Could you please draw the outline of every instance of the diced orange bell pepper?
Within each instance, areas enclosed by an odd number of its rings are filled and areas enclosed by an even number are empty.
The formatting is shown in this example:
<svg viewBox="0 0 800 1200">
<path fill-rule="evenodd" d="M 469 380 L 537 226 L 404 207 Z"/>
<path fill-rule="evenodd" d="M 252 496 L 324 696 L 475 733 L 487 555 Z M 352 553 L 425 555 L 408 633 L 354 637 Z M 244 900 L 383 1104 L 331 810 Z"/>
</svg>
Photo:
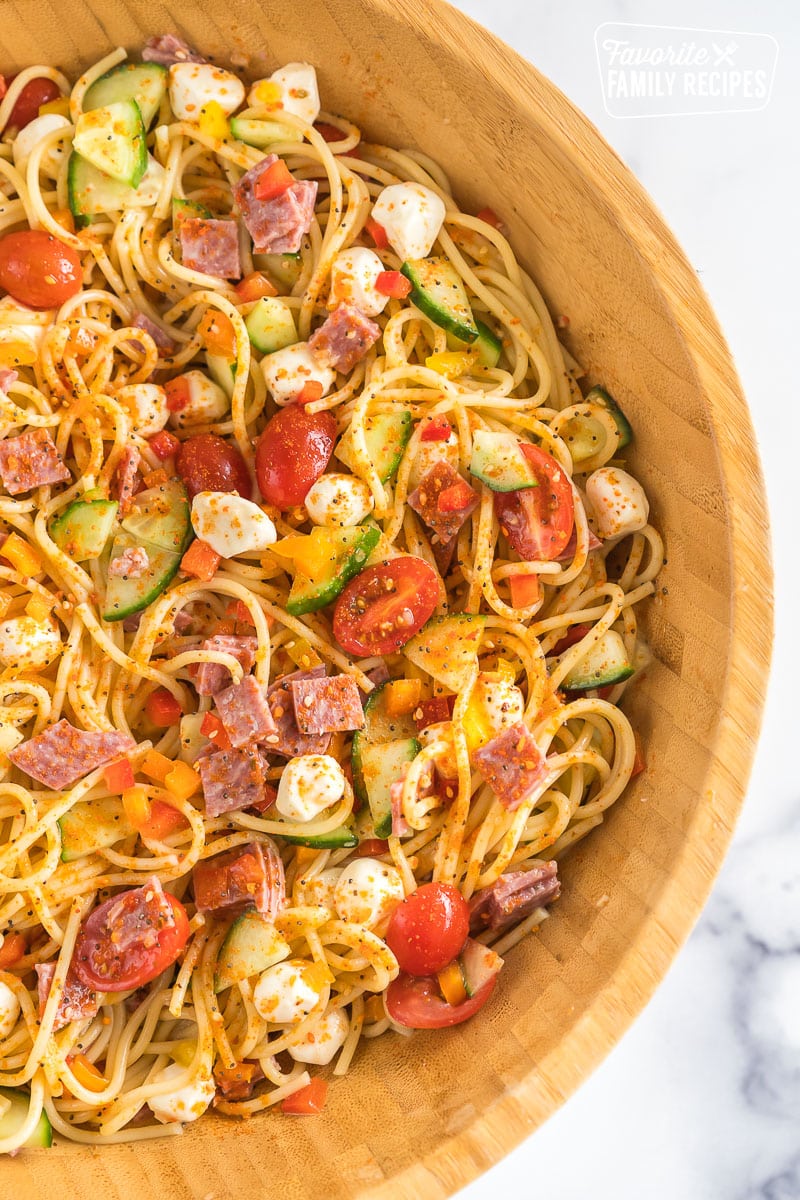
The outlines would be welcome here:
<svg viewBox="0 0 800 1200">
<path fill-rule="evenodd" d="M 211 353 L 232 360 L 236 358 L 236 340 L 234 327 L 227 315 L 216 309 L 208 308 L 204 314 L 199 324 L 198 329 L 205 347 Z"/>
<path fill-rule="evenodd" d="M 172 764 L 172 768 L 165 777 L 163 786 L 179 800 L 187 800 L 201 789 L 201 776 L 191 766 L 181 760 L 177 760 Z"/>
<path fill-rule="evenodd" d="M 417 679 L 400 679 L 388 682 L 385 686 L 383 692 L 386 713 L 390 716 L 399 716 L 412 713 L 420 701 L 422 689 L 421 681 Z"/>
<path fill-rule="evenodd" d="M 16 570 L 22 575 L 28 577 L 38 574 L 42 571 L 42 562 L 37 552 L 15 532 L 11 532 L 0 549 L 0 555 L 9 561 Z"/>
<path fill-rule="evenodd" d="M 25 607 L 25 614 L 40 622 L 45 622 L 49 617 L 52 610 L 52 603 L 48 602 L 45 598 L 37 594 L 33 594 Z"/>
<path fill-rule="evenodd" d="M 133 769 L 129 759 L 125 757 L 112 762 L 103 768 L 104 781 L 110 794 L 121 794 L 135 786 L 135 779 Z"/>
<path fill-rule="evenodd" d="M 322 1111 L 326 1100 L 328 1085 L 326 1080 L 316 1077 L 305 1087 L 293 1093 L 281 1102 L 281 1111 L 287 1115 L 313 1115 Z"/>
<path fill-rule="evenodd" d="M 458 961 L 454 960 L 438 972 L 437 978 L 442 996 L 451 1006 L 456 1007 L 466 1001 L 467 997 L 461 966 Z"/>
<path fill-rule="evenodd" d="M 107 1088 L 109 1082 L 87 1057 L 82 1053 L 67 1057 L 67 1062 L 77 1082 L 90 1091 L 99 1093 Z"/>
<path fill-rule="evenodd" d="M 146 787 L 140 784 L 129 787 L 122 794 L 123 809 L 128 820 L 135 830 L 139 830 L 148 820 L 150 816 L 150 803 Z"/>
<path fill-rule="evenodd" d="M 527 607 L 538 602 L 540 595 L 539 576 L 535 574 L 521 574 L 509 576 L 508 581 L 510 589 L 512 607 L 521 608 Z"/>
<path fill-rule="evenodd" d="M 27 951 L 27 942 L 24 934 L 14 931 L 5 934 L 0 950 L 0 970 L 7 970 L 13 967 L 23 958 Z"/>
<path fill-rule="evenodd" d="M 366 1024 L 374 1024 L 384 1019 L 386 1014 L 381 995 L 370 995 L 365 1002 L 364 1009 L 364 1020 Z"/>
<path fill-rule="evenodd" d="M 215 575 L 222 558 L 210 545 L 198 539 L 193 542 L 183 556 L 181 563 L 181 569 L 184 573 L 194 577 L 203 582 L 209 582 Z"/>
<path fill-rule="evenodd" d="M 151 749 L 145 756 L 140 767 L 141 773 L 159 783 L 164 784 L 168 773 L 172 770 L 174 764 L 169 758 L 157 751 Z"/>
<path fill-rule="evenodd" d="M 326 963 L 315 961 L 304 967 L 301 972 L 303 980 L 309 987 L 316 991 L 321 991 L 326 984 L 332 983 L 335 977 Z"/>
<path fill-rule="evenodd" d="M 313 380 L 307 380 L 296 397 L 296 402 L 302 405 L 306 405 L 316 401 L 322 398 L 323 390 L 323 386 L 319 381 Z"/>
<path fill-rule="evenodd" d="M 255 271 L 250 273 L 236 285 L 235 290 L 240 303 L 252 303 L 263 297 L 275 297 L 278 293 L 276 287 L 263 273 Z"/>
</svg>

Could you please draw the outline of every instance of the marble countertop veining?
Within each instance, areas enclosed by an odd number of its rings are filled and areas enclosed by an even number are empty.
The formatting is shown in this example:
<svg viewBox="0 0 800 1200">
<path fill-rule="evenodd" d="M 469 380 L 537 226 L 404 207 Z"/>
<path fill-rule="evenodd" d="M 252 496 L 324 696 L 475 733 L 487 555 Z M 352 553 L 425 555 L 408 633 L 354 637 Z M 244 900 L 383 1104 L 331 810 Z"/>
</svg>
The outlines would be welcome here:
<svg viewBox="0 0 800 1200">
<path fill-rule="evenodd" d="M 588 116 L 648 189 L 700 275 L 733 351 L 753 415 L 770 499 L 776 581 L 776 633 L 774 661 L 763 732 L 746 803 L 732 848 L 697 928 L 648 1008 L 598 1071 L 539 1132 L 461 1194 L 462 1200 L 489 1200 L 501 1195 L 566 1200 L 800 1200 L 800 780 L 795 766 L 797 661 L 800 647 L 794 610 L 800 590 L 796 526 L 788 482 L 797 476 L 800 410 L 789 373 L 799 317 L 800 244 L 797 237 L 797 114 L 800 110 L 800 7 L 788 0 L 604 0 L 451 0 L 456 6 L 489 28 L 550 77 Z M 630 118 L 610 115 L 604 104 L 595 46 L 595 29 L 607 21 L 725 31 L 771 35 L 778 47 L 772 95 L 760 111 Z M 757 56 L 769 45 L 762 37 L 747 52 Z"/>
</svg>

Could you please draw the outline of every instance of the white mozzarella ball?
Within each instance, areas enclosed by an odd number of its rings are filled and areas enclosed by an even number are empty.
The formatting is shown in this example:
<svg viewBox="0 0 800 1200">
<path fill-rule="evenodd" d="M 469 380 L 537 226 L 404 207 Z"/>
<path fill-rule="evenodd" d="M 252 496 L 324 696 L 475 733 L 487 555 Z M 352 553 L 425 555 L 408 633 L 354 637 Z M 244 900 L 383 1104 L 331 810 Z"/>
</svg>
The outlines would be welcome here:
<svg viewBox="0 0 800 1200">
<path fill-rule="evenodd" d="M 0 314 L 4 322 L 0 327 L 0 341 L 26 341 L 37 354 L 44 339 L 55 319 L 55 310 L 41 310 L 37 311 L 18 303 L 10 296 L 6 296 L 0 302 Z"/>
<path fill-rule="evenodd" d="M 439 462 L 446 462 L 457 471 L 459 467 L 459 441 L 453 430 L 446 441 L 420 441 L 411 468 L 409 478 L 409 490 L 416 488 L 427 473 Z"/>
<path fill-rule="evenodd" d="M 381 259 L 371 248 L 353 246 L 337 254 L 331 266 L 329 307 L 333 308 L 342 303 L 354 305 L 369 318 L 382 312 L 390 297 L 378 291 L 376 285 L 377 278 L 385 269 Z"/>
<path fill-rule="evenodd" d="M 586 483 L 586 493 L 594 515 L 598 537 L 609 539 L 624 536 L 641 530 L 647 523 L 649 515 L 649 503 L 643 488 L 635 478 L 623 470 L 612 467 L 603 467 L 592 473 Z"/>
<path fill-rule="evenodd" d="M 165 428 L 170 416 L 165 390 L 156 384 L 144 383 L 122 387 L 116 394 L 115 399 L 129 415 L 133 431 L 144 438 L 149 438 Z"/>
<path fill-rule="evenodd" d="M 363 481 L 352 475 L 331 473 L 322 475 L 312 486 L 306 496 L 304 503 L 309 516 L 316 525 L 337 528 L 343 528 L 359 524 L 371 511 L 373 506 L 373 498 L 369 488 Z"/>
<path fill-rule="evenodd" d="M 349 1032 L 349 1021 L 342 1008 L 328 1010 L 312 1018 L 304 1030 L 290 1038 L 288 1052 L 295 1061 L 322 1066 L 328 1065 L 346 1040 Z"/>
<path fill-rule="evenodd" d="M 245 89 L 241 81 L 232 73 L 208 63 L 176 63 L 169 68 L 169 92 L 172 109 L 177 119 L 197 123 L 201 109 L 211 101 L 216 101 L 225 114 L 229 115 L 237 110 L 244 101 Z"/>
<path fill-rule="evenodd" d="M 342 872 L 341 868 L 329 868 L 307 879 L 301 878 L 304 904 L 317 905 L 335 911 L 335 889 Z"/>
<path fill-rule="evenodd" d="M 492 672 L 480 672 L 476 680 L 472 697 L 481 707 L 494 732 L 497 733 L 519 722 L 523 717 L 525 705 L 522 693 L 514 684 L 505 679 L 500 679 Z"/>
<path fill-rule="evenodd" d="M 63 644 L 58 629 L 48 621 L 41 622 L 28 615 L 20 615 L 0 622 L 0 663 L 5 667 L 16 667 L 23 670 L 43 668 L 53 662 L 62 652 Z"/>
<path fill-rule="evenodd" d="M 235 493 L 206 491 L 199 493 L 193 498 L 191 512 L 192 526 L 197 537 L 208 544 L 224 558 L 231 558 L 244 553 L 264 550 L 276 541 L 277 535 L 273 522 L 256 504 Z"/>
<path fill-rule="evenodd" d="M 47 135 L 70 126 L 69 120 L 61 114 L 48 113 L 32 119 L 15 137 L 12 142 L 12 150 L 15 166 L 24 171 L 27 161 L 36 145 Z M 55 175 L 58 171 L 65 154 L 65 144 L 63 140 L 56 140 L 41 160 L 41 164 L 49 174 Z"/>
<path fill-rule="evenodd" d="M 441 230 L 445 215 L 445 205 L 437 193 L 425 186 L 414 182 L 407 181 L 383 188 L 375 203 L 371 215 L 385 230 L 389 243 L 402 260 L 423 258 L 430 254 L 433 245 Z"/>
<path fill-rule="evenodd" d="M 276 801 L 277 810 L 290 821 L 305 822 L 309 821 L 340 800 L 345 792 L 345 778 L 339 763 L 330 755 L 302 755 L 291 759 L 284 768 L 280 779 Z"/>
<path fill-rule="evenodd" d="M 381 927 L 398 903 L 404 899 L 404 890 L 401 876 L 394 866 L 369 857 L 354 860 L 343 868 L 342 873 L 335 890 L 336 909 L 342 920 L 372 928 Z"/>
<path fill-rule="evenodd" d="M 310 1014 L 319 1002 L 321 992 L 308 978 L 308 962 L 299 958 L 275 964 L 264 971 L 259 978 L 253 990 L 253 1004 L 263 1019 L 273 1024 L 294 1024 Z"/>
<path fill-rule="evenodd" d="M 200 370 L 190 370 L 178 378 L 186 381 L 186 404 L 181 409 L 170 414 L 170 422 L 173 427 L 182 429 L 190 426 L 212 424 L 221 420 L 227 415 L 230 405 L 228 397 L 221 387 L 209 379 Z"/>
<path fill-rule="evenodd" d="M 5 1039 L 13 1030 L 20 1012 L 20 1004 L 15 993 L 6 983 L 0 981 L 0 1040 Z"/>
<path fill-rule="evenodd" d="M 304 340 L 264 356 L 261 366 L 267 387 L 276 403 L 280 405 L 289 403 L 297 396 L 307 382 L 316 381 L 323 387 L 323 395 L 328 393 L 334 384 L 336 376 L 333 369 L 320 365 L 307 344 Z"/>
<path fill-rule="evenodd" d="M 198 1119 L 206 1110 L 215 1096 L 215 1084 L 210 1075 L 203 1075 L 174 1090 L 151 1097 L 147 1102 L 156 1119 L 163 1123 L 178 1122 L 187 1123 Z M 178 1063 L 172 1063 L 154 1076 L 154 1082 L 159 1083 L 181 1079 L 186 1073 L 186 1069 Z"/>
<path fill-rule="evenodd" d="M 315 68 L 310 64 L 302 62 L 289 63 L 275 71 L 270 77 L 270 81 L 277 84 L 281 91 L 281 106 L 285 112 L 295 115 L 310 124 L 315 123 L 320 111 L 320 100 Z"/>
</svg>

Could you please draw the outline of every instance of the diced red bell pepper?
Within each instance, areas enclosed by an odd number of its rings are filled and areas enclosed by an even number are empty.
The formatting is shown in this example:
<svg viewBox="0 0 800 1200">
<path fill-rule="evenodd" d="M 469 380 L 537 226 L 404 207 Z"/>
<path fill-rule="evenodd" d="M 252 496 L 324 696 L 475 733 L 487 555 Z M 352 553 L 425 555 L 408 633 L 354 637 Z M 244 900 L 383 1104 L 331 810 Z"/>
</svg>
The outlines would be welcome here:
<svg viewBox="0 0 800 1200">
<path fill-rule="evenodd" d="M 163 801 L 154 798 L 150 806 L 150 814 L 147 820 L 138 826 L 138 831 L 142 837 L 158 841 L 162 841 L 172 833 L 188 823 L 186 819 L 178 809 Z"/>
<path fill-rule="evenodd" d="M 281 1111 L 287 1115 L 313 1115 L 322 1111 L 326 1102 L 328 1083 L 323 1079 L 316 1077 L 305 1087 L 293 1093 L 281 1102 Z"/>
<path fill-rule="evenodd" d="M 265 784 L 263 798 L 250 806 L 250 811 L 260 814 L 264 813 L 274 805 L 277 799 L 277 790 L 273 787 Z"/>
<path fill-rule="evenodd" d="M 567 633 L 557 642 L 552 651 L 553 654 L 559 655 L 582 640 L 590 631 L 590 626 L 586 624 L 579 624 L 571 627 Z"/>
<path fill-rule="evenodd" d="M 499 231 L 503 231 L 505 228 L 504 224 L 500 217 L 496 214 L 492 208 L 487 206 L 483 208 L 476 214 L 477 218 L 492 226 Z"/>
<path fill-rule="evenodd" d="M 475 494 L 469 484 L 464 480 L 460 480 L 450 486 L 443 489 L 437 497 L 437 510 L 442 513 L 460 512 L 468 507 Z"/>
<path fill-rule="evenodd" d="M 249 274 L 236 285 L 235 292 L 240 303 L 249 303 L 254 302 L 263 297 L 273 297 L 278 294 L 277 289 L 274 285 L 263 273 L 255 271 Z"/>
<path fill-rule="evenodd" d="M 527 607 L 537 602 L 540 597 L 539 577 L 535 574 L 522 574 L 509 576 L 508 581 L 510 589 L 512 605 L 516 608 Z"/>
<path fill-rule="evenodd" d="M 278 159 L 263 172 L 255 183 L 254 192 L 255 198 L 261 201 L 268 201 L 276 198 L 284 193 L 295 184 L 295 180 L 282 159 Z"/>
<path fill-rule="evenodd" d="M 455 703 L 455 696 L 438 696 L 430 699 L 422 700 L 413 715 L 417 729 L 420 730 L 437 723 L 450 720 Z"/>
<path fill-rule="evenodd" d="M 444 441 L 448 440 L 452 432 L 452 426 L 445 416 L 441 415 L 436 415 L 424 426 L 419 439 L 423 442 Z"/>
<path fill-rule="evenodd" d="M 323 386 L 319 381 L 313 380 L 308 380 L 304 384 L 301 390 L 296 397 L 296 402 L 301 405 L 306 405 L 322 398 L 323 390 Z"/>
<path fill-rule="evenodd" d="M 377 277 L 375 284 L 376 290 L 382 294 L 397 299 L 404 299 L 410 294 L 412 286 L 410 281 L 399 271 L 383 271 Z"/>
<path fill-rule="evenodd" d="M 135 785 L 135 779 L 133 769 L 129 759 L 125 756 L 105 766 L 103 771 L 104 781 L 110 794 L 120 794 Z"/>
<path fill-rule="evenodd" d="M 180 704 L 168 689 L 162 687 L 155 690 L 149 695 L 145 703 L 145 712 L 152 724 L 159 728 L 167 728 L 178 724 L 183 714 Z"/>
<path fill-rule="evenodd" d="M 246 604 L 240 600 L 236 599 L 230 601 L 226 607 L 225 612 L 226 617 L 232 618 L 237 623 L 253 625 L 253 618 Z"/>
<path fill-rule="evenodd" d="M 341 141 L 345 139 L 347 135 L 344 131 L 326 122 L 316 122 L 313 127 L 322 137 L 326 143 Z"/>
<path fill-rule="evenodd" d="M 157 458 L 161 461 L 165 461 L 170 458 L 174 457 L 181 445 L 180 440 L 167 430 L 162 430 L 151 437 L 148 441 L 151 449 Z"/>
<path fill-rule="evenodd" d="M 190 401 L 190 385 L 185 376 L 181 375 L 169 380 L 164 384 L 167 400 L 167 407 L 170 412 L 175 413 L 183 411 L 188 405 Z"/>
<path fill-rule="evenodd" d="M 204 714 L 200 727 L 201 734 L 209 739 L 217 750 L 231 750 L 231 743 L 222 721 L 216 714 L 209 711 Z"/>
<path fill-rule="evenodd" d="M 365 223 L 365 228 L 378 248 L 386 250 L 389 246 L 388 236 L 384 227 L 370 216 Z"/>
<path fill-rule="evenodd" d="M 387 853 L 389 848 L 387 840 L 372 838 L 374 839 L 366 839 L 360 843 L 356 851 L 357 856 L 362 857 L 376 857 Z"/>
<path fill-rule="evenodd" d="M 222 558 L 209 544 L 198 539 L 191 544 L 181 560 L 181 571 L 204 582 L 210 582 L 216 573 Z"/>
<path fill-rule="evenodd" d="M 11 931 L 5 934 L 0 951 L 0 970 L 8 970 L 23 958 L 27 951 L 27 944 L 25 936 L 21 932 Z"/>
</svg>

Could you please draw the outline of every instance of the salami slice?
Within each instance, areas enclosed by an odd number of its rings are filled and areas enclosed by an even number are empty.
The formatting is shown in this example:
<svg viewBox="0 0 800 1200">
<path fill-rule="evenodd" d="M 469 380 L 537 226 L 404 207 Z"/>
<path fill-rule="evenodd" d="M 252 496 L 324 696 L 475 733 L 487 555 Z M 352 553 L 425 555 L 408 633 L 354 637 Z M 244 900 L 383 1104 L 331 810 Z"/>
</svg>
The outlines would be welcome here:
<svg viewBox="0 0 800 1200">
<path fill-rule="evenodd" d="M 0 391 L 7 394 L 10 388 L 19 377 L 16 370 L 5 368 L 0 368 Z"/>
<path fill-rule="evenodd" d="M 546 773 L 545 761 L 527 727 L 520 722 L 502 731 L 474 753 L 475 763 L 503 806 L 510 811 L 515 810 L 534 790 Z"/>
<path fill-rule="evenodd" d="M 308 735 L 318 735 L 355 730 L 364 727 L 364 717 L 360 692 L 354 679 L 347 675 L 341 675 L 292 681 L 291 688 L 296 723 L 301 733 Z"/>
<path fill-rule="evenodd" d="M 138 448 L 132 445 L 127 445 L 124 449 L 115 474 L 115 492 L 119 506 L 119 515 L 124 517 L 129 511 L 137 488 L 137 479 L 141 458 L 141 454 Z"/>
<path fill-rule="evenodd" d="M 453 541 L 462 526 L 479 503 L 479 496 L 450 464 L 444 460 L 440 460 L 427 472 L 416 489 L 408 497 L 408 503 L 434 533 L 439 542 L 446 545 Z"/>
<path fill-rule="evenodd" d="M 255 741 L 260 741 L 277 732 L 267 701 L 259 684 L 252 675 L 248 675 L 238 684 L 233 685 L 215 695 L 215 703 L 229 739 L 234 747 L 239 748 Z"/>
<path fill-rule="evenodd" d="M 308 232 L 313 218 L 318 186 L 316 181 L 297 181 L 282 194 L 270 200 L 262 201 L 255 197 L 255 186 L 259 178 L 277 159 L 277 155 L 269 154 L 240 178 L 233 190 L 235 201 L 253 241 L 255 253 L 296 253 L 300 248 L 304 234 Z"/>
<path fill-rule="evenodd" d="M 53 1028 L 54 1033 L 71 1022 L 92 1019 L 99 1012 L 98 994 L 76 977 L 70 968 L 57 1006 Z M 39 1019 L 41 1019 L 49 996 L 56 969 L 55 961 L 36 965 Z"/>
<path fill-rule="evenodd" d="M 195 903 L 198 911 L 228 916 L 252 907 L 273 920 L 285 905 L 285 886 L 283 864 L 275 844 L 269 839 L 251 842 L 234 850 L 205 859 L 195 865 L 192 875 Z"/>
<path fill-rule="evenodd" d="M 184 40 L 173 34 L 167 34 L 150 37 L 141 53 L 144 61 L 154 62 L 166 66 L 187 62 L 192 63 L 204 63 L 208 60 L 192 50 Z"/>
<path fill-rule="evenodd" d="M 201 777 L 207 816 L 214 817 L 255 805 L 263 798 L 265 781 L 264 762 L 258 748 L 252 747 L 248 749 L 235 748 L 215 752 L 200 759 L 197 764 Z"/>
<path fill-rule="evenodd" d="M 250 636 L 226 635 L 215 635 L 201 643 L 201 649 L 229 653 L 239 662 L 245 675 L 251 670 L 254 664 L 257 647 L 257 638 Z M 212 696 L 231 685 L 232 677 L 227 667 L 218 663 L 200 663 L 198 669 L 194 687 L 200 696 Z"/>
<path fill-rule="evenodd" d="M 0 477 L 9 495 L 18 495 L 33 488 L 61 482 L 71 482 L 71 476 L 58 451 L 47 429 L 35 428 L 18 436 L 0 441 Z"/>
<path fill-rule="evenodd" d="M 70 786 L 88 773 L 133 749 L 136 743 L 128 735 L 117 732 L 100 732 L 79 730 L 63 718 L 57 723 L 9 752 L 8 757 L 21 770 L 51 790 L 61 790 Z"/>
<path fill-rule="evenodd" d="M 224 279 L 239 280 L 242 273 L 240 257 L 238 227 L 237 222 L 232 220 L 192 217 L 181 221 L 179 231 L 183 267 Z"/>
<path fill-rule="evenodd" d="M 354 305 L 343 303 L 335 309 L 309 339 L 309 347 L 320 364 L 348 374 L 381 336 L 381 327 L 366 316 Z"/>
<path fill-rule="evenodd" d="M 132 326 L 140 329 L 149 334 L 154 342 L 159 352 L 159 357 L 170 357 L 175 351 L 175 344 L 162 328 L 148 316 L 143 313 L 137 313 L 131 322 Z"/>
<path fill-rule="evenodd" d="M 560 891 L 556 861 L 549 861 L 537 865 L 529 870 L 512 872 L 501 876 L 494 884 L 477 892 L 470 902 L 470 929 L 474 934 L 488 928 L 500 930 L 516 923 L 538 908 L 543 907 L 558 898 Z"/>
<path fill-rule="evenodd" d="M 268 690 L 267 699 L 276 728 L 276 733 L 269 736 L 263 745 L 267 752 L 289 758 L 300 755 L 311 754 L 324 754 L 330 745 L 330 734 L 314 735 L 303 734 L 298 727 L 295 717 L 292 688 L 293 682 L 323 677 L 326 669 L 322 665 L 309 671 L 297 671 L 282 677 L 273 683 Z"/>
</svg>

